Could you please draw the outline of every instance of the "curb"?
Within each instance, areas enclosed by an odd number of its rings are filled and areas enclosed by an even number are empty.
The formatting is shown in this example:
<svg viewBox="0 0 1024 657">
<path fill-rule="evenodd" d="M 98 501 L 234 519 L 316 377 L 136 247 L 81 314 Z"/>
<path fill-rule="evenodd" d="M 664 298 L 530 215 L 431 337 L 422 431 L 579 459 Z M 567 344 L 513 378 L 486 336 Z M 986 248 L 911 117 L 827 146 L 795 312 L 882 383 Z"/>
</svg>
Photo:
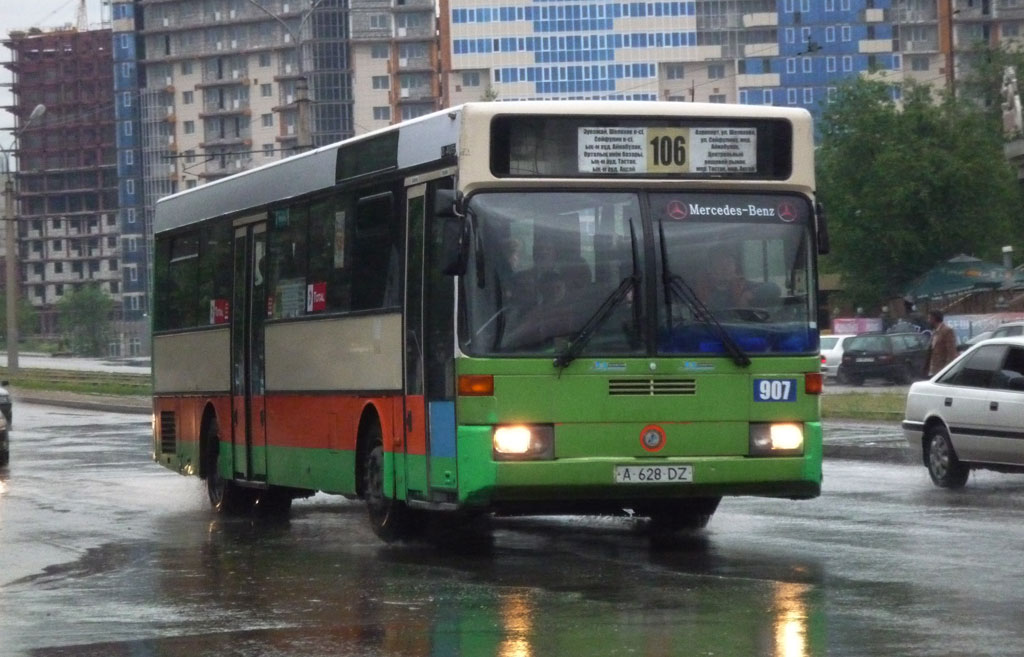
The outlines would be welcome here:
<svg viewBox="0 0 1024 657">
<path fill-rule="evenodd" d="M 917 463 L 908 446 L 863 445 L 841 444 L 830 445 L 826 444 L 823 447 L 823 457 L 833 459 L 866 461 L 871 462 L 879 462 L 904 465 L 912 465 Z"/>
<path fill-rule="evenodd" d="M 152 415 L 152 407 L 111 400 L 101 400 L 73 399 L 56 397 L 52 398 L 43 396 L 19 395 L 14 399 L 18 403 L 22 403 L 63 407 L 108 412 L 145 415 Z"/>
</svg>

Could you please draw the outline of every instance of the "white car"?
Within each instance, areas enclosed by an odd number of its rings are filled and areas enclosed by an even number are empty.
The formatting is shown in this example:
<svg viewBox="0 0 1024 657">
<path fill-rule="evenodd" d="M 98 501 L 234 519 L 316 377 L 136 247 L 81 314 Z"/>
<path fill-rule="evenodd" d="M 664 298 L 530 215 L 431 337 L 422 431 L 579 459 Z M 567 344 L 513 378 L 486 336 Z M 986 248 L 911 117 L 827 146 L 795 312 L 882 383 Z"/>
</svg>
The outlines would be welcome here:
<svg viewBox="0 0 1024 657">
<path fill-rule="evenodd" d="M 839 366 L 841 363 L 844 350 L 844 345 L 848 339 L 856 336 L 849 334 L 838 334 L 836 335 L 824 335 L 820 337 L 821 371 L 825 377 L 836 377 Z"/>
<path fill-rule="evenodd" d="M 957 488 L 965 486 L 971 468 L 982 468 L 1013 472 L 1024 472 L 1024 336 L 989 339 L 976 345 L 964 353 L 928 381 L 915 382 L 908 392 L 903 430 L 912 451 L 921 457 L 934 483 L 940 487 Z"/>
</svg>

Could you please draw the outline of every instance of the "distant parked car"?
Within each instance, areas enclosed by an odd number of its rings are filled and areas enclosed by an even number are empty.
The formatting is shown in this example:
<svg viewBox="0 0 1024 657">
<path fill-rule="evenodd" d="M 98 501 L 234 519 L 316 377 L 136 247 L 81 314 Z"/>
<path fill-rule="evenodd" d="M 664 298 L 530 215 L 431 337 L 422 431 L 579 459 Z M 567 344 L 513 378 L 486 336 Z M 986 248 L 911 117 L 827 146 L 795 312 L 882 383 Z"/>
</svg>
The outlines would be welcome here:
<svg viewBox="0 0 1024 657">
<path fill-rule="evenodd" d="M 964 486 L 973 467 L 1024 473 L 1024 337 L 992 338 L 969 349 L 931 379 L 913 384 L 908 392 L 903 428 L 905 436 L 913 451 L 921 457 L 934 483 L 939 487 L 956 488 Z"/>
<path fill-rule="evenodd" d="M 856 337 L 853 335 L 840 334 L 836 335 L 825 335 L 820 337 L 821 371 L 825 377 L 836 377 L 844 350 L 845 343 L 851 338 Z"/>
<path fill-rule="evenodd" d="M 858 335 L 844 343 L 844 351 L 837 375 L 839 382 L 860 385 L 868 378 L 883 378 L 898 383 L 910 383 L 925 376 L 929 345 L 929 337 L 921 333 L 870 333 Z"/>
<path fill-rule="evenodd" d="M 12 425 L 12 402 L 10 394 L 7 388 L 9 382 L 5 380 L 0 382 L 0 411 L 6 420 L 6 424 L 8 427 Z"/>
<path fill-rule="evenodd" d="M 963 352 L 982 341 L 986 340 L 994 336 L 992 331 L 985 331 L 974 336 L 958 344 L 958 351 Z"/>
<path fill-rule="evenodd" d="M 9 462 L 9 434 L 7 420 L 2 416 L 0 416 L 0 466 L 6 466 Z"/>
<path fill-rule="evenodd" d="M 997 338 L 1019 336 L 1024 335 L 1024 321 L 1016 321 L 1002 324 L 995 328 L 992 332 L 991 338 Z"/>
</svg>

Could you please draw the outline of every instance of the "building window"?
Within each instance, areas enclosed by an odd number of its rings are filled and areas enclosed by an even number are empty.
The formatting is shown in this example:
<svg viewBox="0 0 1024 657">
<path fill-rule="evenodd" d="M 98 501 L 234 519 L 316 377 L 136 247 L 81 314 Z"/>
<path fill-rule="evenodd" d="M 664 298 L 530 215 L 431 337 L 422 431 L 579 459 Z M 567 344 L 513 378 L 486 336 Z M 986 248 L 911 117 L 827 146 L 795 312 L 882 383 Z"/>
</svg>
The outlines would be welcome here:
<svg viewBox="0 0 1024 657">
<path fill-rule="evenodd" d="M 126 208 L 126 219 L 127 223 L 132 224 L 136 222 L 136 217 L 135 208 Z"/>
<path fill-rule="evenodd" d="M 184 134 L 195 134 L 195 122 L 191 120 L 188 120 L 183 122 L 183 128 Z"/>
<path fill-rule="evenodd" d="M 723 79 L 725 76 L 725 64 L 713 64 L 708 66 L 707 70 L 709 79 Z"/>
<path fill-rule="evenodd" d="M 57 284 L 54 286 L 55 294 L 55 295 L 59 297 L 64 295 L 64 288 L 63 284 Z"/>
<path fill-rule="evenodd" d="M 825 11 L 827 12 L 831 12 L 835 10 L 835 0 L 825 0 Z"/>
<path fill-rule="evenodd" d="M 828 56 L 826 59 L 826 68 L 827 72 L 836 72 L 836 60 L 835 56 Z"/>
<path fill-rule="evenodd" d="M 787 73 L 792 74 L 796 73 L 796 62 L 795 58 L 787 58 L 786 63 L 786 69 Z"/>
<path fill-rule="evenodd" d="M 462 77 L 462 85 L 468 87 L 476 87 L 480 86 L 480 75 L 478 71 L 471 71 L 469 72 L 463 72 Z"/>
<path fill-rule="evenodd" d="M 182 61 L 181 64 L 181 75 L 191 75 L 193 72 L 193 61 Z"/>
<path fill-rule="evenodd" d="M 813 103 L 813 88 L 803 88 L 803 102 L 805 105 Z"/>
<path fill-rule="evenodd" d="M 852 72 L 853 68 L 852 56 L 843 56 L 843 72 Z"/>
<path fill-rule="evenodd" d="M 666 78 L 670 80 L 675 80 L 684 79 L 685 75 L 684 65 L 679 63 L 673 63 L 671 64 L 666 64 Z"/>
<path fill-rule="evenodd" d="M 790 87 L 787 91 L 787 103 L 790 105 L 796 105 L 797 95 L 796 89 Z"/>
<path fill-rule="evenodd" d="M 711 94 L 709 97 L 709 102 L 714 103 L 723 103 L 723 104 L 727 102 L 725 94 Z"/>
<path fill-rule="evenodd" d="M 848 25 L 842 25 L 841 28 L 841 35 L 842 41 L 846 42 L 851 40 L 851 27 Z"/>
<path fill-rule="evenodd" d="M 262 147 L 263 155 L 266 157 L 273 157 L 274 153 L 274 144 L 270 143 L 271 144 L 263 144 Z"/>
<path fill-rule="evenodd" d="M 135 191 L 134 186 L 135 188 L 135 183 L 134 179 L 128 179 L 125 184 L 125 188 L 126 194 L 130 195 L 134 195 Z"/>
<path fill-rule="evenodd" d="M 390 120 L 391 116 L 391 108 L 387 106 L 377 106 L 373 108 L 373 116 L 374 120 Z"/>
<path fill-rule="evenodd" d="M 369 17 L 370 27 L 374 28 L 383 29 L 389 27 L 388 20 L 388 16 L 385 14 L 373 14 Z"/>
<path fill-rule="evenodd" d="M 186 105 L 193 104 L 194 100 L 194 91 L 182 91 L 182 103 Z"/>
<path fill-rule="evenodd" d="M 123 124 L 123 134 L 126 136 L 132 136 L 132 121 L 125 121 Z"/>
<path fill-rule="evenodd" d="M 902 68 L 901 55 L 895 53 L 892 58 L 892 64 L 891 66 L 892 70 L 899 70 Z"/>
<path fill-rule="evenodd" d="M 63 246 L 62 241 L 63 240 L 54 240 L 52 243 L 52 249 L 57 252 L 61 251 Z"/>
<path fill-rule="evenodd" d="M 795 28 L 785 28 L 785 38 L 787 43 L 795 43 Z"/>
<path fill-rule="evenodd" d="M 910 56 L 911 70 L 916 71 L 929 71 L 930 63 L 928 56 Z"/>
<path fill-rule="evenodd" d="M 813 69 L 812 58 L 808 57 L 804 57 L 802 60 L 802 69 L 803 73 L 811 73 Z"/>
<path fill-rule="evenodd" d="M 385 76 L 372 76 L 372 88 L 376 90 L 386 90 L 390 88 L 389 80 L 389 76 L 383 75 Z"/>
<path fill-rule="evenodd" d="M 801 27 L 801 43 L 807 43 L 810 41 L 812 32 L 810 27 Z"/>
<path fill-rule="evenodd" d="M 849 11 L 851 7 L 851 5 L 850 0 L 841 0 L 841 9 L 845 11 Z"/>
<path fill-rule="evenodd" d="M 828 26 L 825 30 L 825 38 L 826 42 L 835 42 L 835 26 Z"/>
<path fill-rule="evenodd" d="M 124 165 L 134 165 L 134 151 L 130 150 L 124 150 Z"/>
<path fill-rule="evenodd" d="M 138 275 L 136 267 L 130 267 L 128 271 L 129 275 L 129 280 L 133 282 L 138 281 Z"/>
<path fill-rule="evenodd" d="M 132 92 L 124 92 L 122 95 L 122 101 L 123 107 L 132 107 Z"/>
<path fill-rule="evenodd" d="M 272 83 L 264 83 L 260 85 L 260 93 L 261 97 L 272 97 L 273 93 Z"/>
<path fill-rule="evenodd" d="M 137 238 L 133 237 L 126 238 L 126 251 L 130 253 L 134 253 L 137 249 Z"/>
<path fill-rule="evenodd" d="M 389 44 L 373 44 L 371 47 L 371 59 L 388 59 L 390 56 Z"/>
<path fill-rule="evenodd" d="M 192 189 L 196 187 L 197 187 L 197 181 L 194 179 L 190 179 L 186 181 L 186 189 Z"/>
<path fill-rule="evenodd" d="M 261 114 L 261 121 L 263 127 L 271 127 L 274 125 L 273 118 L 273 114 L 271 113 Z"/>
<path fill-rule="evenodd" d="M 764 105 L 772 105 L 773 101 L 773 97 L 772 90 L 768 89 L 764 89 L 762 95 L 762 101 Z"/>
<path fill-rule="evenodd" d="M 129 297 L 131 309 L 134 310 L 139 310 L 140 304 L 139 296 L 136 295 Z"/>
<path fill-rule="evenodd" d="M 259 54 L 258 61 L 259 67 L 269 67 L 271 64 L 271 58 L 270 53 L 263 52 Z"/>
</svg>

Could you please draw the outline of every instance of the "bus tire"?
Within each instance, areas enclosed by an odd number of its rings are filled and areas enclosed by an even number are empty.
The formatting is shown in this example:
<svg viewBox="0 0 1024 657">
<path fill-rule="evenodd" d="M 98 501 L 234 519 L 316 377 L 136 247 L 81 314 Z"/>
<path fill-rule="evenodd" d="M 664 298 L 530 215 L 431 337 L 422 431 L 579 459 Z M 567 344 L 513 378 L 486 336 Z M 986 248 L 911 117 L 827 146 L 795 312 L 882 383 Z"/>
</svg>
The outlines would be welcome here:
<svg viewBox="0 0 1024 657">
<path fill-rule="evenodd" d="M 206 465 L 205 469 L 208 497 L 212 508 L 215 513 L 226 515 L 243 515 L 249 513 L 254 507 L 256 500 L 255 491 L 240 486 L 235 482 L 221 477 L 219 469 L 220 451 L 219 434 L 216 421 L 208 422 L 208 428 L 206 434 Z"/>
<path fill-rule="evenodd" d="M 384 495 L 383 487 L 384 481 L 384 456 L 382 432 L 378 423 L 372 422 L 368 425 L 364 438 L 366 447 L 362 452 L 364 460 L 362 465 L 363 485 L 363 496 L 365 501 L 372 530 L 382 541 L 391 542 L 411 537 L 414 523 L 413 514 L 402 501 L 388 498 Z"/>
<path fill-rule="evenodd" d="M 686 530 L 696 530 L 705 528 L 709 523 L 721 500 L 721 497 L 708 497 L 706 498 L 696 498 L 682 502 L 677 505 L 658 509 L 650 514 L 650 524 L 652 535 L 669 534 Z"/>
<path fill-rule="evenodd" d="M 293 499 L 292 493 L 290 489 L 284 487 L 271 485 L 266 489 L 259 491 L 255 498 L 255 510 L 258 515 L 265 517 L 283 517 L 288 515 L 290 511 Z"/>
</svg>

